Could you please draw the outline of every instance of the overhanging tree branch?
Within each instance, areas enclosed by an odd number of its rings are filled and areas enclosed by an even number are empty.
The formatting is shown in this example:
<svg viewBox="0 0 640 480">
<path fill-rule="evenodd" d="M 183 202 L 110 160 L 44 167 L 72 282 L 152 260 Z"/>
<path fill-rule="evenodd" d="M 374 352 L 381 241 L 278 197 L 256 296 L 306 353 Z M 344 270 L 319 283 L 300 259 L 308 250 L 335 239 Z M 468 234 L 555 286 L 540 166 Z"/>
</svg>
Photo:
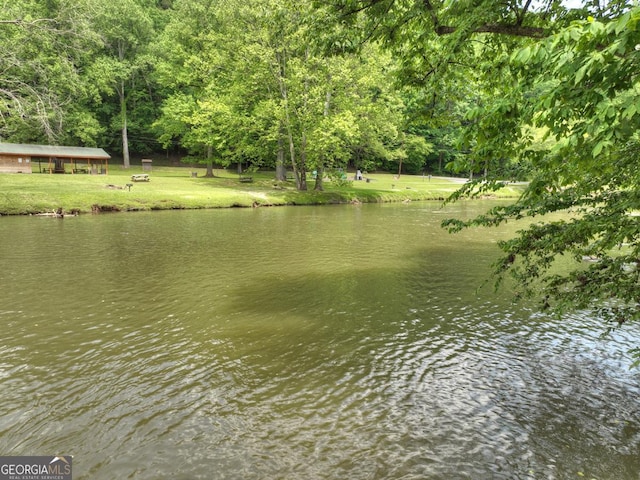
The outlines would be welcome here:
<svg viewBox="0 0 640 480">
<path fill-rule="evenodd" d="M 546 32 L 543 28 L 535 27 L 529 27 L 518 25 L 489 24 L 477 27 L 472 30 L 473 33 L 489 33 L 531 38 L 543 38 L 547 36 Z M 451 34 L 457 31 L 457 27 L 443 26 L 438 26 L 435 30 L 438 35 L 444 35 Z"/>
<path fill-rule="evenodd" d="M 543 28 L 523 25 L 525 17 L 533 0 L 526 0 L 524 5 L 520 8 L 513 12 L 515 15 L 514 23 L 487 23 L 478 26 L 470 31 L 474 33 L 485 33 L 532 38 L 543 38 L 548 36 L 548 32 Z M 361 3 L 356 1 L 354 6 L 348 2 L 337 2 L 336 9 L 341 12 L 342 17 L 354 15 L 367 11 L 371 11 L 372 8 L 387 3 L 385 11 L 382 13 L 378 12 L 370 16 L 374 18 L 378 17 L 380 21 L 388 15 L 391 9 L 397 2 L 394 0 L 371 0 Z M 451 34 L 458 30 L 458 26 L 443 25 L 438 15 L 439 10 L 431 2 L 431 0 L 422 0 L 422 11 L 429 19 L 436 34 L 441 36 Z M 419 15 L 415 15 L 410 18 L 413 19 Z M 409 20 L 404 20 L 405 23 Z"/>
<path fill-rule="evenodd" d="M 437 30 L 439 27 L 439 22 L 437 17 L 436 12 L 431 3 L 430 0 L 424 0 L 424 6 L 430 17 L 434 27 Z"/>
<path fill-rule="evenodd" d="M 516 13 L 517 17 L 517 23 L 518 25 L 522 25 L 522 23 L 527 12 L 530 6 L 532 0 L 527 0 L 524 6 L 522 7 L 521 11 Z"/>
<path fill-rule="evenodd" d="M 29 21 L 25 21 L 22 19 L 12 19 L 0 20 L 0 25 L 5 25 L 28 26 L 37 26 L 44 23 L 57 24 L 57 20 L 48 18 L 42 18 Z"/>
</svg>

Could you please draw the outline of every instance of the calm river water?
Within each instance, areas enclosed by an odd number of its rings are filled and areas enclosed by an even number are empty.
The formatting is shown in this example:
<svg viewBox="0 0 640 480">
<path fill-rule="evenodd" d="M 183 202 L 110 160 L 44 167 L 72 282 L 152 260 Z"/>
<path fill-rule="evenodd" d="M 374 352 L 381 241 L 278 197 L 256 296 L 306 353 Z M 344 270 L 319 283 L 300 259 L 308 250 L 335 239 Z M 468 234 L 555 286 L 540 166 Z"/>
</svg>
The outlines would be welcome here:
<svg viewBox="0 0 640 480">
<path fill-rule="evenodd" d="M 135 213 L 57 219 L 33 217 L 0 218 L 0 327 L 0 455 L 74 455 L 74 479 L 599 479 L 640 479 L 640 371 L 631 369 L 628 351 L 640 339 L 640 329 L 633 324 L 603 339 L 601 322 L 585 313 L 558 320 L 508 302 L 508 292 L 495 296 L 491 288 L 477 290 L 497 253 L 496 240 L 507 233 L 503 230 L 468 231 L 452 237 L 438 227 L 446 214 L 470 215 L 489 205 L 481 202 L 454 206 L 443 212 L 436 203 Z"/>
</svg>

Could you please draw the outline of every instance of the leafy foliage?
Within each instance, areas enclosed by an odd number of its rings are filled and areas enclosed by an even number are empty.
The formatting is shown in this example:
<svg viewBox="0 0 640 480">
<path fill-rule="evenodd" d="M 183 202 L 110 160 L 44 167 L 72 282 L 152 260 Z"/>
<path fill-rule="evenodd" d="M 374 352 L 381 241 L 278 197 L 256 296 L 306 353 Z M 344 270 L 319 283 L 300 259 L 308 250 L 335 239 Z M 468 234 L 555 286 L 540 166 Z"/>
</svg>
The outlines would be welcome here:
<svg viewBox="0 0 640 480">
<path fill-rule="evenodd" d="M 640 317 L 640 216 L 639 174 L 637 167 L 640 139 L 637 134 L 640 123 L 637 76 L 640 59 L 640 9 L 634 7 L 613 20 L 601 22 L 592 17 L 574 23 L 545 40 L 515 51 L 510 59 L 519 83 L 506 100 L 518 109 L 514 116 L 492 117 L 495 135 L 489 139 L 477 137 L 479 145 L 497 155 L 515 155 L 534 164 L 533 178 L 521 199 L 513 205 L 496 208 L 485 216 L 465 222 L 451 220 L 445 223 L 453 230 L 470 225 L 492 226 L 512 219 L 541 218 L 521 231 L 517 237 L 500 245 L 505 254 L 496 265 L 496 272 L 501 275 L 508 272 L 517 280 L 524 296 L 542 293 L 543 306 L 553 306 L 560 312 L 574 308 L 597 308 L 604 317 L 619 324 Z M 466 194 L 479 195 L 497 186 L 499 182 L 474 182 L 464 187 L 454 199 Z M 532 138 L 523 133 L 527 125 L 542 129 L 551 141 L 533 148 Z M 554 268 L 563 256 L 574 260 L 574 268 Z M 570 219 L 555 220 L 547 216 L 555 212 L 570 212 Z M 491 108 L 476 113 L 491 118 Z"/>
<path fill-rule="evenodd" d="M 91 116 L 82 111 L 83 104 L 88 98 L 89 92 L 76 66 L 83 63 L 96 44 L 96 38 L 89 28 L 87 19 L 82 10 L 63 4 L 17 1 L 5 3 L 0 14 L 0 70 L 2 74 L 0 85 L 0 138 L 21 141 L 37 140 L 54 142 L 63 139 L 75 140 L 79 138 L 86 139 L 88 131 L 101 129 L 92 127 L 87 129 L 81 125 L 77 131 L 74 119 L 85 118 L 91 121 Z"/>
</svg>

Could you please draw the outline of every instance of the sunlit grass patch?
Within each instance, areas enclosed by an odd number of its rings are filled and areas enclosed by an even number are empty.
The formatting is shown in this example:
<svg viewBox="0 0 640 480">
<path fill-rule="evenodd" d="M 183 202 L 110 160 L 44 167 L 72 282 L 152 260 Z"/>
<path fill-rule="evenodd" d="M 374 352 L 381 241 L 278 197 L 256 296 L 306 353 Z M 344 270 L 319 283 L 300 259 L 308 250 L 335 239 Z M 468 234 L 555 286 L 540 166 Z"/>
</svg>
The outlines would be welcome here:
<svg viewBox="0 0 640 480">
<path fill-rule="evenodd" d="M 444 199 L 460 186 L 460 181 L 435 177 L 404 175 L 399 177 L 386 173 L 366 174 L 367 180 L 348 182 L 342 185 L 336 185 L 327 179 L 323 182 L 324 191 L 314 191 L 315 180 L 309 178 L 307 191 L 298 191 L 294 181 L 279 182 L 272 171 L 251 172 L 252 182 L 240 183 L 238 173 L 217 169 L 213 178 L 206 177 L 204 168 L 164 167 L 155 167 L 149 172 L 150 182 L 136 182 L 131 179 L 132 175 L 142 173 L 141 166 L 124 169 L 116 166 L 111 168 L 108 175 L 68 174 L 63 175 L 39 173 L 27 174 L 0 174 L 0 214 L 25 214 L 45 212 L 60 208 L 67 212 L 116 211 L 172 209 L 188 209 L 290 205 L 302 205 L 364 202 L 393 202 Z M 500 192 L 501 196 L 517 196 L 520 191 L 517 186 Z"/>
</svg>

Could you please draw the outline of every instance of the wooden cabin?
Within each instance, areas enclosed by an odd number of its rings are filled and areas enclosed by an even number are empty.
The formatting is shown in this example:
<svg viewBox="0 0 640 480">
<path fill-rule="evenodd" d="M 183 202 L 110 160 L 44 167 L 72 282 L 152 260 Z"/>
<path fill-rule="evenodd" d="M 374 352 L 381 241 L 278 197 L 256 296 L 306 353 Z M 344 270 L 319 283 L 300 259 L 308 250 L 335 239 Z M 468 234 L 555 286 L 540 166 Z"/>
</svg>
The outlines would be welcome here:
<svg viewBox="0 0 640 480">
<path fill-rule="evenodd" d="M 58 146 L 0 143 L 0 173 L 31 173 L 35 172 L 54 173 L 83 173 L 104 174 L 108 173 L 108 159 L 111 158 L 102 148 Z"/>
</svg>

